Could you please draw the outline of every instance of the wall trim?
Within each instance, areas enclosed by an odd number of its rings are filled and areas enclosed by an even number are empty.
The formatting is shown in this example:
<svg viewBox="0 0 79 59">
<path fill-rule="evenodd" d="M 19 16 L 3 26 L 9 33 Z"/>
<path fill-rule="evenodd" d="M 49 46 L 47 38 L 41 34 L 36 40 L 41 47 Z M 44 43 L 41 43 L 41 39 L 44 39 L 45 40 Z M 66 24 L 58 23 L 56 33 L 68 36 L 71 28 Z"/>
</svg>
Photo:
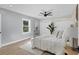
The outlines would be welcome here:
<svg viewBox="0 0 79 59">
<path fill-rule="evenodd" d="M 26 38 L 14 41 L 4 44 L 1 45 L 0 48 L 11 44 L 19 42 L 30 38 L 32 37 L 27 37 L 29 38 Z"/>
</svg>

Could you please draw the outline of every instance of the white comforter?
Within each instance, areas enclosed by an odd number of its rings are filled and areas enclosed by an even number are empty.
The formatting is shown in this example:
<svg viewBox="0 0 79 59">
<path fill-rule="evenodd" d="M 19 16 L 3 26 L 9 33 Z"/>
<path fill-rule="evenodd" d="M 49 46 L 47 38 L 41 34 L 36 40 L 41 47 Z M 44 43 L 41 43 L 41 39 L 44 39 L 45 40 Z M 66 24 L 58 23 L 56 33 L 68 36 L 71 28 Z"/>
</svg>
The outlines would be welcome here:
<svg viewBox="0 0 79 59">
<path fill-rule="evenodd" d="M 59 55 L 64 54 L 64 40 L 63 39 L 59 39 L 54 36 L 40 36 L 35 38 L 32 40 L 33 46 L 32 44 L 33 49 L 35 47 L 43 50 L 48 51 L 52 53 L 58 54 Z"/>
</svg>

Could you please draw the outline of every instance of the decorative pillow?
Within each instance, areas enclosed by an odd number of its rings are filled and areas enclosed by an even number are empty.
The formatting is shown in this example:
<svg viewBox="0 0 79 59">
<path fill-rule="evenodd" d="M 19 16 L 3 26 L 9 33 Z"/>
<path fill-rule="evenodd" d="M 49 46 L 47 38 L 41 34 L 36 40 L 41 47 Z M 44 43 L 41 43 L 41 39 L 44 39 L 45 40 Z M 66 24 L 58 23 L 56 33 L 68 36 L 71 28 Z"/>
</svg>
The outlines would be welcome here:
<svg viewBox="0 0 79 59">
<path fill-rule="evenodd" d="M 57 38 L 61 39 L 62 37 L 63 32 L 59 31 Z"/>
<path fill-rule="evenodd" d="M 59 34 L 59 30 L 56 35 L 56 39 L 57 38 Z"/>
<path fill-rule="evenodd" d="M 54 32 L 54 36 L 57 37 L 58 37 L 58 31 L 55 30 Z"/>
</svg>

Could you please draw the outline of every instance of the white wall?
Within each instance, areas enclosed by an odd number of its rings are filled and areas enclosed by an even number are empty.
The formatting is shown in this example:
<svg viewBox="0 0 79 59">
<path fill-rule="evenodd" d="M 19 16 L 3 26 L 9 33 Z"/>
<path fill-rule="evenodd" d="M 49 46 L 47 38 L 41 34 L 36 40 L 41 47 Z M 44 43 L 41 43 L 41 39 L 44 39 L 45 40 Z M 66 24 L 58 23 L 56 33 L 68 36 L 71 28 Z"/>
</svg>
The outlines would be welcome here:
<svg viewBox="0 0 79 59">
<path fill-rule="evenodd" d="M 68 27 L 70 27 L 68 26 L 74 22 L 70 19 L 72 18 L 55 18 L 57 19 L 52 19 L 48 20 L 50 19 L 44 20 L 42 21 L 41 19 L 40 26 L 40 34 L 43 35 L 50 34 L 49 30 L 45 27 L 49 27 L 47 26 L 52 22 L 54 22 L 56 27 L 58 27 L 55 29 L 63 30 L 67 28 Z"/>
<path fill-rule="evenodd" d="M 1 13 L 0 15 L 0 33 L 1 31 Z"/>
<path fill-rule="evenodd" d="M 1 13 L 0 15 L 0 33 L 1 31 Z M 0 47 L 1 45 L 1 32 L 0 34 Z"/>
<path fill-rule="evenodd" d="M 79 45 L 79 20 L 78 22 L 78 47 Z M 78 15 L 79 15 L 79 14 L 78 13 Z M 79 19 L 79 18 L 78 17 L 78 19 Z"/>
<path fill-rule="evenodd" d="M 78 6 L 78 47 L 79 45 L 79 4 Z"/>
<path fill-rule="evenodd" d="M 34 21 L 38 19 L 27 16 L 17 13 L 4 9 L 3 10 L 1 7 L 0 12 L 2 15 L 2 41 L 1 39 L 2 43 L 3 44 L 4 44 L 14 41 L 20 40 L 26 38 L 34 36 L 33 35 L 34 25 Z M 23 34 L 22 29 L 22 18 L 25 18 L 31 20 L 31 32 L 27 34 Z"/>
</svg>

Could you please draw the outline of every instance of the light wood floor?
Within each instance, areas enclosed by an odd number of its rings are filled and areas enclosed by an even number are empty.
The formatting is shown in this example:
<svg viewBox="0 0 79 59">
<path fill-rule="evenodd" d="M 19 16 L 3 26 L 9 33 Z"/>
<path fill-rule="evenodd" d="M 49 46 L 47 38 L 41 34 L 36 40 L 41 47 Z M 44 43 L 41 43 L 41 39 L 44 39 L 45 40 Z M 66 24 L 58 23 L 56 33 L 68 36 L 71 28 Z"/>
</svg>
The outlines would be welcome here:
<svg viewBox="0 0 79 59">
<path fill-rule="evenodd" d="M 0 49 L 0 55 L 33 55 L 33 54 L 27 51 L 20 48 L 19 46 L 20 46 L 26 43 L 30 40 L 32 39 L 27 39 L 25 40 L 24 40 L 20 42 L 16 43 L 6 46 L 5 46 L 1 48 Z M 70 51 L 66 49 L 64 50 L 67 52 L 72 54 L 68 54 L 70 55 L 74 54 Z M 76 55 L 75 52 L 74 55 Z M 78 53 L 77 52 L 77 54 L 78 54 Z"/>
<path fill-rule="evenodd" d="M 33 54 L 27 51 L 20 48 L 19 47 L 19 46 L 24 44 L 25 43 L 26 43 L 30 40 L 32 39 L 26 39 L 26 40 L 16 43 L 10 45 L 0 48 L 0 55 L 33 55 Z"/>
</svg>

